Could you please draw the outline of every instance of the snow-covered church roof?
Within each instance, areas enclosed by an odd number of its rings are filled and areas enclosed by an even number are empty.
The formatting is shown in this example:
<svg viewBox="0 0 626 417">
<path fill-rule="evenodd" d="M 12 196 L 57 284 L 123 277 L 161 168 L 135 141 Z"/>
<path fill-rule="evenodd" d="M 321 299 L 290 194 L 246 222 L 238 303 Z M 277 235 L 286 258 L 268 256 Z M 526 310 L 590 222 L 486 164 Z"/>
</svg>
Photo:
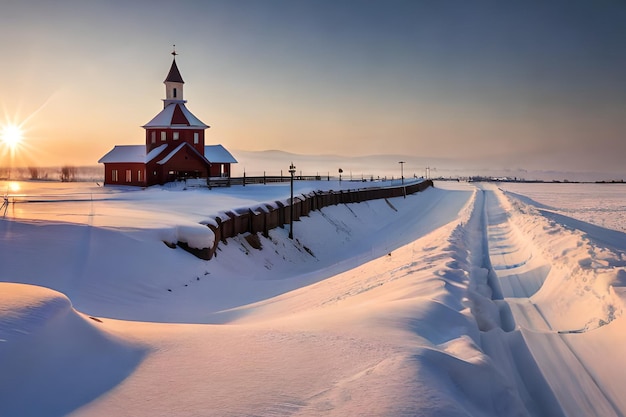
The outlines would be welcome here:
<svg viewBox="0 0 626 417">
<path fill-rule="evenodd" d="M 117 145 L 100 159 L 97 163 L 148 163 L 158 156 L 167 148 L 167 144 L 163 144 L 153 149 L 147 155 L 145 145 Z"/>
<path fill-rule="evenodd" d="M 186 107 L 183 100 L 169 104 L 149 122 L 145 125 L 141 127 L 146 128 L 166 128 L 173 127 L 184 128 L 188 127 L 193 128 L 200 128 L 204 129 L 209 127 L 192 114 Z"/>
<path fill-rule="evenodd" d="M 211 162 L 218 163 L 239 163 L 232 155 L 232 154 L 221 145 L 206 145 L 204 153 L 205 158 Z"/>
<path fill-rule="evenodd" d="M 168 145 L 163 144 L 146 154 L 146 150 L 145 145 L 117 145 L 97 162 L 100 163 L 148 163 L 162 154 L 164 159 L 158 162 L 163 163 L 179 150 L 180 145 L 167 155 L 163 154 Z M 211 163 L 237 163 L 237 161 L 228 150 L 226 150 L 223 146 L 219 145 L 209 145 L 205 146 L 204 157 Z"/>
</svg>

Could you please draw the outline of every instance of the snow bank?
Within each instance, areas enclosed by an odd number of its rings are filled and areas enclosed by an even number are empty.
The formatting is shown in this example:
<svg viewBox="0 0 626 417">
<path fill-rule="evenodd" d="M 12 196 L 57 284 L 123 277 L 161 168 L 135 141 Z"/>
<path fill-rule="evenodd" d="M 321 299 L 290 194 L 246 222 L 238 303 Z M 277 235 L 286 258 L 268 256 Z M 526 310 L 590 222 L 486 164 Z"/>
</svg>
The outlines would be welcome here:
<svg viewBox="0 0 626 417">
<path fill-rule="evenodd" d="M 594 242 L 594 237 L 575 229 L 570 228 L 550 218 L 549 213 L 541 213 L 538 209 L 511 196 L 507 210 L 511 214 L 511 219 L 521 233 L 529 238 L 529 244 L 535 248 L 535 253 L 531 256 L 540 257 L 551 266 L 542 287 L 531 297 L 553 329 L 563 332 L 584 331 L 603 326 L 623 314 L 625 299 L 618 297 L 613 285 L 624 287 L 621 277 L 626 276 L 625 255 L 619 249 L 603 247 Z"/>
<path fill-rule="evenodd" d="M 73 310 L 69 299 L 60 293 L 40 287 L 8 283 L 0 283 L 0 370 L 0 416 L 28 416 L 33 415 L 62 416 L 94 399 L 118 384 L 133 371 L 143 356 L 143 348 L 123 342 L 98 328 L 100 323 L 84 317 Z"/>
</svg>

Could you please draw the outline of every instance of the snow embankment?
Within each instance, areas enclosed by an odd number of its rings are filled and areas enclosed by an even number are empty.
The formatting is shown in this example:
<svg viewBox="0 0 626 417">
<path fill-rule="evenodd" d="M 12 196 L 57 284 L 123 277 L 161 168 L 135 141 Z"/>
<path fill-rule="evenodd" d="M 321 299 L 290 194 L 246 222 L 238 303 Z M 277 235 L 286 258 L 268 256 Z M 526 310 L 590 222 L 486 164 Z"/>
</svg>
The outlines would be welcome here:
<svg viewBox="0 0 626 417">
<path fill-rule="evenodd" d="M 541 258 L 550 268 L 540 289 L 530 299 L 538 307 L 552 329 L 565 333 L 591 330 L 607 324 L 623 314 L 625 298 L 624 289 L 626 282 L 626 257 L 622 248 L 610 247 L 597 243 L 604 240 L 602 235 L 596 236 L 568 226 L 567 220 L 561 217 L 557 220 L 551 217 L 549 212 L 542 211 L 515 198 L 500 198 L 517 230 L 528 239 L 527 245 L 531 245 L 534 252 L 532 256 Z M 622 244 L 626 247 L 626 241 Z"/>
<path fill-rule="evenodd" d="M 60 293 L 46 288 L 22 284 L 0 283 L 0 406 L 0 416 L 28 416 L 32 415 L 61 416 L 99 396 L 124 380 L 135 368 L 143 356 L 143 349 L 121 341 L 98 329 L 98 323 L 82 316 L 74 310 L 68 298 Z"/>
</svg>

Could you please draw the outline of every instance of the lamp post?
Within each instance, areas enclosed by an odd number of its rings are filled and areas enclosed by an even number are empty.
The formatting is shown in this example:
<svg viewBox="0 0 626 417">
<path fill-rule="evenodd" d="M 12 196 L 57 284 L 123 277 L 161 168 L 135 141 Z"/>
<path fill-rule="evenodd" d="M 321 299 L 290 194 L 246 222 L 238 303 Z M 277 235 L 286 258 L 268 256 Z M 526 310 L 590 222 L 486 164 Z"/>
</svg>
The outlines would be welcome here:
<svg viewBox="0 0 626 417">
<path fill-rule="evenodd" d="M 399 161 L 399 163 L 401 167 L 401 182 L 403 186 L 404 184 L 404 179 L 403 170 L 403 166 L 405 163 L 405 161 Z"/>
<path fill-rule="evenodd" d="M 290 182 L 290 190 L 291 194 L 290 201 L 290 221 L 289 238 L 293 240 L 293 219 L 294 215 L 293 194 L 293 189 L 294 173 L 296 172 L 296 168 L 293 164 L 293 161 L 289 167 L 289 171 L 291 175 Z"/>
</svg>

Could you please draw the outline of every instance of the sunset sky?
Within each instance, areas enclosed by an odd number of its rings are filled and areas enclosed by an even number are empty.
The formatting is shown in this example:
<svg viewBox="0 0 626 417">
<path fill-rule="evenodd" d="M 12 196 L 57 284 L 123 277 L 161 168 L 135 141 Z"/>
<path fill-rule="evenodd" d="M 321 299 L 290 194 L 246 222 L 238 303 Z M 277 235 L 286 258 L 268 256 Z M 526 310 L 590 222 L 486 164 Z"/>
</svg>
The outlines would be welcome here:
<svg viewBox="0 0 626 417">
<path fill-rule="evenodd" d="M 142 144 L 145 138 L 142 126 L 161 110 L 165 91 L 163 82 L 171 63 L 172 44 L 176 44 L 178 66 L 183 77 L 188 108 L 210 127 L 206 143 L 220 143 L 232 150 L 282 150 L 295 153 L 352 155 L 395 154 L 457 159 L 502 167 L 626 172 L 626 3 L 618 0 L 499 1 L 437 0 L 381 1 L 246 0 L 200 1 L 51 1 L 3 0 L 0 6 L 0 123 L 22 124 L 25 138 L 15 151 L 12 165 L 93 165 L 116 144 Z M 9 152 L 0 142 L 0 165 L 6 165 Z"/>
</svg>

